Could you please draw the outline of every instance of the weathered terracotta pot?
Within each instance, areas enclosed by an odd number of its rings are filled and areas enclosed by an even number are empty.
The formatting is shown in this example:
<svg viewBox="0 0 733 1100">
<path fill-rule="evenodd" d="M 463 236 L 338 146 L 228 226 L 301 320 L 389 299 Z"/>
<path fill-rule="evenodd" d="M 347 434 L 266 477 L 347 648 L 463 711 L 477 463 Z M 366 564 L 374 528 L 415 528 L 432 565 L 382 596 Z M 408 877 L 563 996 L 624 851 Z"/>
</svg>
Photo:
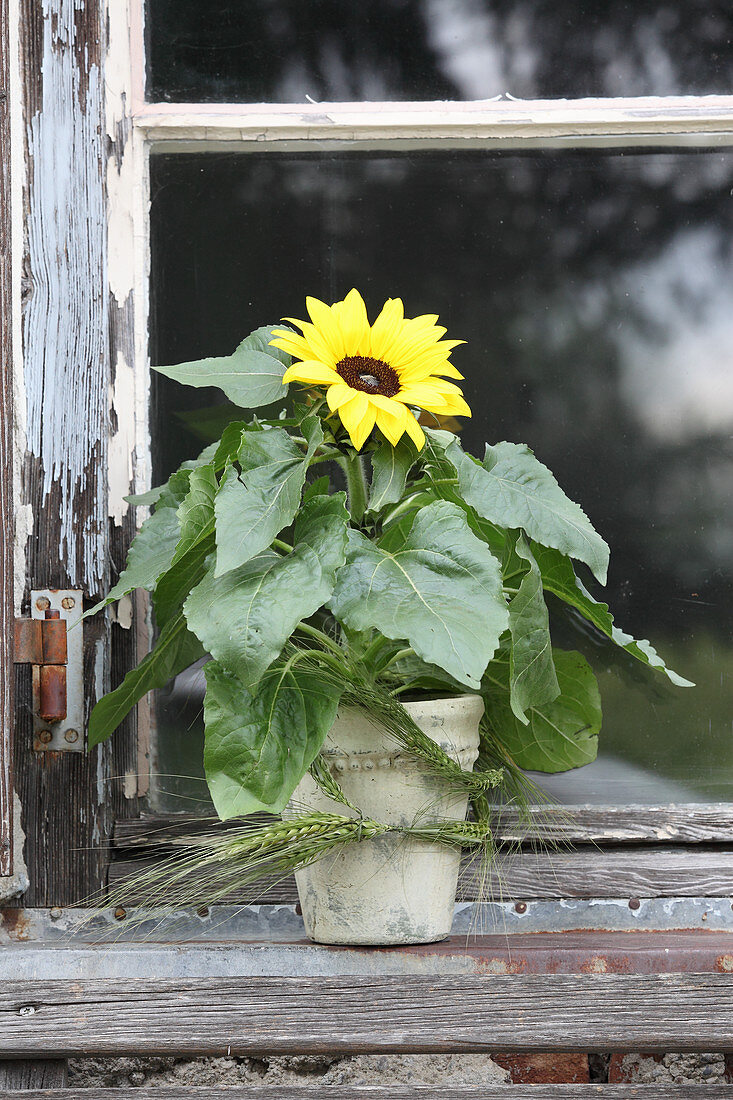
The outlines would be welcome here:
<svg viewBox="0 0 733 1100">
<path fill-rule="evenodd" d="M 392 834 L 341 847 L 295 875 L 307 934 L 316 943 L 378 945 L 436 942 L 447 937 L 451 931 L 461 854 L 460 849 Z M 403 750 L 360 709 L 341 708 L 322 751 L 328 766 L 347 796 L 368 817 L 385 824 L 407 825 L 422 821 L 465 819 L 469 797 Z M 478 754 L 478 725 L 484 709 L 480 696 L 467 696 L 404 704 L 419 727 L 467 771 L 471 771 Z M 355 816 L 348 808 L 326 796 L 307 774 L 293 793 L 292 807 Z"/>
</svg>

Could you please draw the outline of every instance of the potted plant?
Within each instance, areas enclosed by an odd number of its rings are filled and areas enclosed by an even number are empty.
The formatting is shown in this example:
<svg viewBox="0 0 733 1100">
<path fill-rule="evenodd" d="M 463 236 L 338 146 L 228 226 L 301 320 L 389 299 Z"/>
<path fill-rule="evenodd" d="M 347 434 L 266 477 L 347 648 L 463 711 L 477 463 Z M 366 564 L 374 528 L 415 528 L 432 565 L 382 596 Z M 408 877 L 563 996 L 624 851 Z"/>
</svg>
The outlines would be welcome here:
<svg viewBox="0 0 733 1100">
<path fill-rule="evenodd" d="M 400 299 L 388 300 L 372 325 L 357 290 L 332 306 L 307 298 L 308 320 L 255 331 L 229 356 L 156 369 L 185 385 L 219 387 L 240 409 L 266 409 L 231 421 L 219 440 L 173 474 L 165 485 L 132 500 L 153 508 L 130 549 L 127 568 L 98 610 L 138 587 L 150 590 L 159 634 L 151 652 L 92 712 L 90 746 L 107 738 L 138 699 L 207 654 L 204 767 L 214 806 L 222 821 L 264 812 L 275 817 L 197 839 L 146 877 L 146 886 L 175 882 L 182 901 L 216 901 L 236 884 L 296 870 L 307 932 L 322 942 L 368 943 L 421 942 L 443 938 L 450 930 L 461 846 L 492 859 L 492 808 L 498 799 L 522 797 L 522 767 L 557 772 L 594 759 L 602 712 L 593 670 L 579 653 L 553 650 L 544 593 L 551 592 L 628 653 L 684 686 L 648 643 L 623 634 L 576 573 L 577 564 L 605 582 L 609 551 L 604 541 L 527 446 L 510 442 L 488 445 L 482 461 L 465 453 L 445 420 L 471 415 L 449 356 L 456 346 L 432 315 L 406 319 Z"/>
</svg>

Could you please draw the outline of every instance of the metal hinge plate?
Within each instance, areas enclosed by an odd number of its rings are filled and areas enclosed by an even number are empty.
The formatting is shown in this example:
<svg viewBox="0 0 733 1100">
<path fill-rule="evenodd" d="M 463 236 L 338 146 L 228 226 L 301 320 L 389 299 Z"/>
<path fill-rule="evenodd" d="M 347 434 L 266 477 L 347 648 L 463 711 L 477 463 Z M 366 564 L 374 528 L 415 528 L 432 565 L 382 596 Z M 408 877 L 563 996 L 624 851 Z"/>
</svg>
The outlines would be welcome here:
<svg viewBox="0 0 733 1100">
<path fill-rule="evenodd" d="M 50 751 L 83 752 L 85 747 L 84 721 L 83 658 L 82 591 L 45 589 L 31 591 L 31 618 L 15 620 L 15 663 L 31 663 L 33 670 L 33 747 L 35 752 Z"/>
</svg>

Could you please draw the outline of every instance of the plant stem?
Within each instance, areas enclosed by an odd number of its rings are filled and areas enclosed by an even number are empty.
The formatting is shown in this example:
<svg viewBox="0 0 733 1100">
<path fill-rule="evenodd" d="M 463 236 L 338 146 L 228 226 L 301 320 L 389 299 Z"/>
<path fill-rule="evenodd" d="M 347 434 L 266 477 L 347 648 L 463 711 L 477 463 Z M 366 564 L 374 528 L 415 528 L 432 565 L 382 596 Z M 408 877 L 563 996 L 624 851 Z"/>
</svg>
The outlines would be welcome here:
<svg viewBox="0 0 733 1100">
<path fill-rule="evenodd" d="M 382 674 L 392 665 L 401 659 L 410 656 L 414 653 L 413 649 L 408 647 L 400 650 L 389 658 L 387 662 L 379 668 L 379 673 Z"/>
<path fill-rule="evenodd" d="M 340 646 L 331 639 L 328 635 L 309 624 L 304 622 L 299 622 L 295 629 L 300 632 L 304 633 L 317 640 L 326 647 L 343 658 L 343 651 Z"/>
<path fill-rule="evenodd" d="M 292 553 L 293 547 L 287 543 L 282 540 L 275 538 L 272 543 L 272 546 L 283 551 L 288 553 Z"/>
<path fill-rule="evenodd" d="M 347 483 L 348 505 L 352 520 L 356 523 L 360 523 L 365 513 L 368 499 L 368 488 L 362 456 L 355 454 L 343 459 L 341 464 L 346 476 Z"/>
</svg>

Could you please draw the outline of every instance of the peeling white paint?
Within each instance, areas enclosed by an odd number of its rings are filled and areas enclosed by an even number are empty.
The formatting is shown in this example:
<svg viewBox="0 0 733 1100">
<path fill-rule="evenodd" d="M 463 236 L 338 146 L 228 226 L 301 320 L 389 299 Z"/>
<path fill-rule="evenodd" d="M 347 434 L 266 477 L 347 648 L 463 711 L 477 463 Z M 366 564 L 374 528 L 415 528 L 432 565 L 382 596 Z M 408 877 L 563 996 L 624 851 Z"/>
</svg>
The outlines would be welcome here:
<svg viewBox="0 0 733 1100">
<path fill-rule="evenodd" d="M 117 525 L 121 524 L 130 506 L 124 498 L 131 492 L 134 476 L 135 420 L 135 369 L 126 362 L 120 350 L 117 351 L 114 385 L 110 385 L 109 401 L 110 405 L 110 422 L 117 427 L 109 439 L 108 494 L 108 510 Z"/>
<path fill-rule="evenodd" d="M 117 623 L 122 628 L 128 630 L 132 627 L 133 617 L 133 603 L 130 595 L 125 595 L 115 604 L 111 605 L 110 609 L 110 620 Z"/>
<path fill-rule="evenodd" d="M 75 50 L 75 22 L 85 0 L 57 0 L 52 17 L 49 0 L 42 4 L 43 24 L 41 109 L 29 120 L 27 137 L 34 184 L 26 223 L 32 292 L 23 323 L 28 447 L 32 454 L 43 459 L 43 492 L 48 495 L 56 482 L 60 499 L 61 532 L 59 554 L 72 584 L 94 594 L 105 585 L 107 532 L 101 524 L 86 526 L 83 565 L 77 556 L 78 493 L 90 489 L 88 471 L 105 467 L 107 440 L 93 429 L 107 422 L 106 388 L 77 385 L 84 372 L 97 372 L 107 360 L 108 324 L 101 301 L 106 297 L 105 222 L 104 196 L 99 176 L 104 150 L 99 126 L 102 98 L 102 82 L 99 67 L 93 64 L 87 76 L 81 72 Z M 106 514 L 105 477 L 93 478 L 93 497 L 86 513 L 98 517 Z M 79 407 L 79 393 L 83 393 L 85 407 Z"/>
<path fill-rule="evenodd" d="M 136 799 L 138 791 L 137 776 L 134 772 L 128 772 L 124 774 L 123 789 L 123 794 L 126 799 Z"/>
<path fill-rule="evenodd" d="M 119 525 L 130 509 L 124 498 L 134 487 L 138 492 L 150 486 L 150 465 L 147 336 L 148 215 L 147 152 L 143 138 L 133 130 L 131 106 L 143 98 L 142 41 L 138 42 L 142 4 L 137 0 L 117 0 L 108 4 L 108 50 L 105 60 L 105 122 L 110 151 L 107 167 L 108 276 L 112 314 L 125 320 L 116 330 L 114 394 L 111 399 L 116 429 L 111 442 L 109 514 Z"/>
</svg>

